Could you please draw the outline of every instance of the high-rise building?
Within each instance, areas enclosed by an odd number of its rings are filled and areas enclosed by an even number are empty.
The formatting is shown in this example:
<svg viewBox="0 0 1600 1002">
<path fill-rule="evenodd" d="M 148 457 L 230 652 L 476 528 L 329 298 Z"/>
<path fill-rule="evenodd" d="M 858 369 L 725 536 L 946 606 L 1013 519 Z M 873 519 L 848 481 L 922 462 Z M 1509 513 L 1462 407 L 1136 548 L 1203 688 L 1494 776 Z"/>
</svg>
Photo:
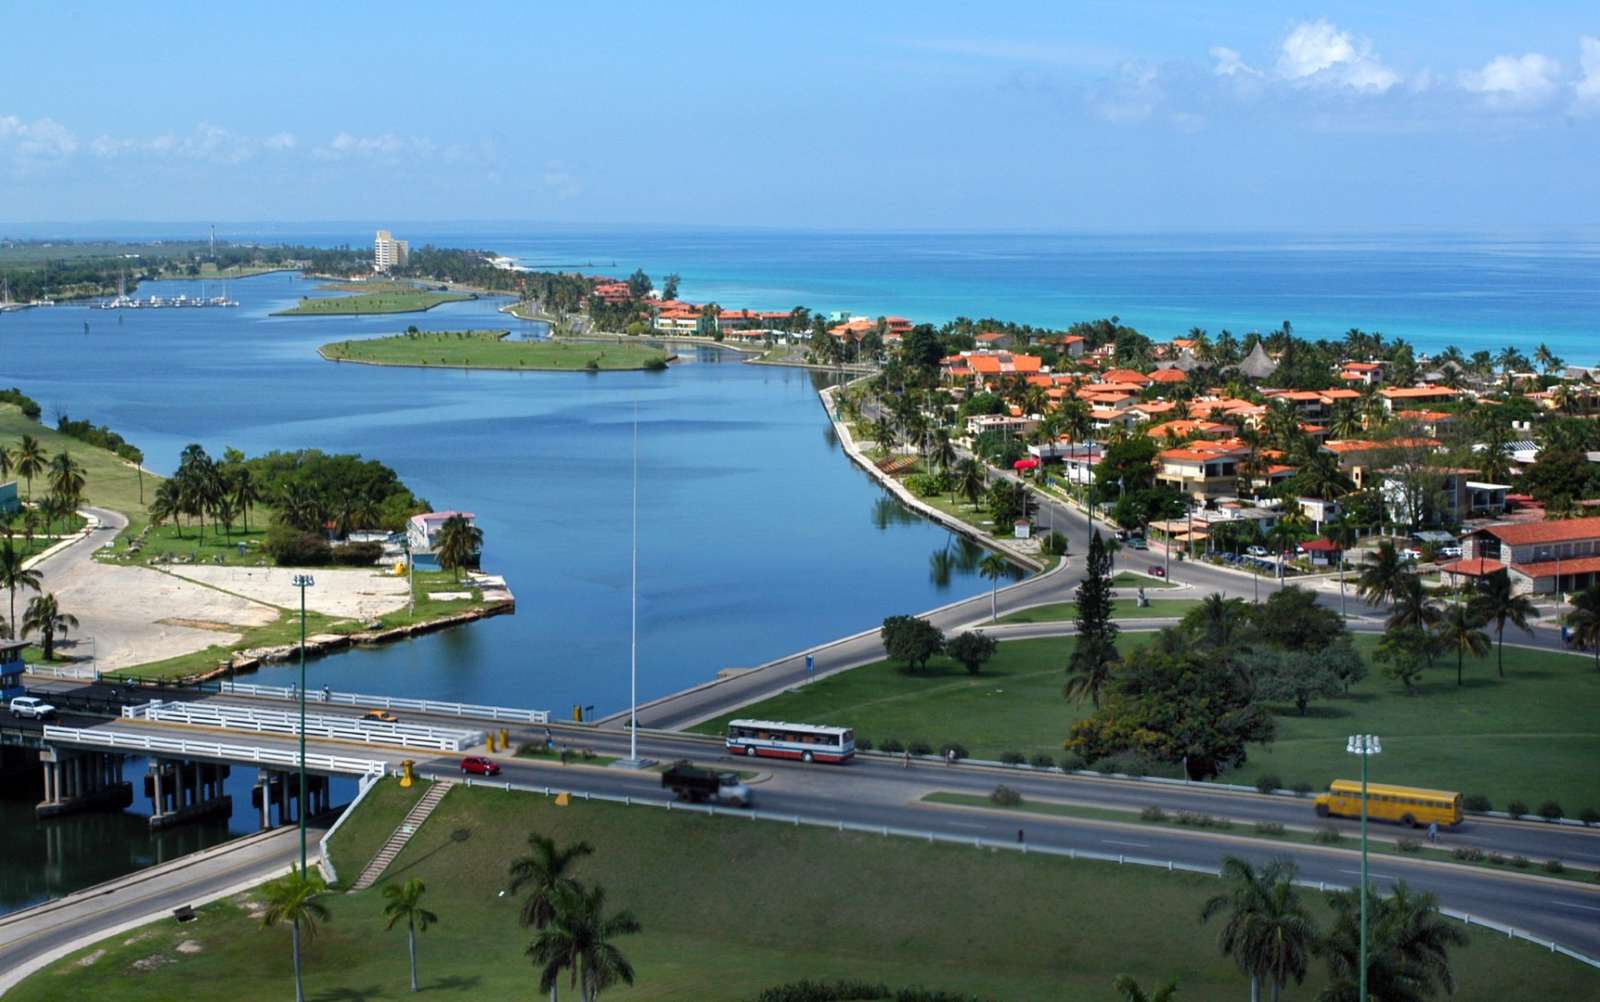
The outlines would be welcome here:
<svg viewBox="0 0 1600 1002">
<path fill-rule="evenodd" d="M 403 266 L 408 260 L 409 246 L 407 241 L 394 239 L 389 230 L 378 230 L 376 234 L 374 256 L 374 267 L 376 271 L 385 272 L 396 266 Z"/>
</svg>

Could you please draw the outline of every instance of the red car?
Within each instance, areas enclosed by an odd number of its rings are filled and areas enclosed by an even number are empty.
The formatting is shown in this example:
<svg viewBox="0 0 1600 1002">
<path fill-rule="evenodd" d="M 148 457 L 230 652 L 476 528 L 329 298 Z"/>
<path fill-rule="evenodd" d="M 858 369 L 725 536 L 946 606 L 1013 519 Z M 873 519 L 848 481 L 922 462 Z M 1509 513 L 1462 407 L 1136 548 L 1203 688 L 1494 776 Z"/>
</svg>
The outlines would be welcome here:
<svg viewBox="0 0 1600 1002">
<path fill-rule="evenodd" d="M 1148 573 L 1152 576 L 1160 578 L 1164 578 L 1166 575 L 1165 569 L 1160 566 L 1150 566 Z"/>
<path fill-rule="evenodd" d="M 470 756 L 462 759 L 460 764 L 461 770 L 464 774 L 473 774 L 489 776 L 498 776 L 501 770 L 499 764 L 485 757 L 479 756 Z"/>
</svg>

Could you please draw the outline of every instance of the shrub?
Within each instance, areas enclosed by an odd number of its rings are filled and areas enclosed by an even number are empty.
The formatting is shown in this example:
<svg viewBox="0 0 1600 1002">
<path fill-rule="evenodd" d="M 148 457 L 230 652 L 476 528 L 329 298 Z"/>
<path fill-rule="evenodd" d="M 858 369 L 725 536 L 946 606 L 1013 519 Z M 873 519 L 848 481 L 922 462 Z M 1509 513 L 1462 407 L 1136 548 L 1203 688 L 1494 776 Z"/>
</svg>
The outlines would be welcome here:
<svg viewBox="0 0 1600 1002">
<path fill-rule="evenodd" d="M 1140 813 L 1140 819 L 1147 822 L 1161 822 L 1167 820 L 1167 815 L 1161 807 L 1153 805 L 1142 809 Z"/>
<path fill-rule="evenodd" d="M 1402 837 L 1397 840 L 1396 845 L 1397 849 L 1403 853 L 1411 854 L 1419 852 L 1422 848 L 1422 844 L 1418 839 L 1406 837 Z"/>
<path fill-rule="evenodd" d="M 1473 812 L 1488 812 L 1492 810 L 1492 803 L 1489 798 L 1481 794 L 1471 794 L 1464 797 L 1464 806 L 1465 810 Z"/>
<path fill-rule="evenodd" d="M 1565 817 L 1561 804 L 1552 800 L 1547 800 L 1540 805 L 1537 812 L 1540 817 L 1546 820 L 1554 821 Z"/>
<path fill-rule="evenodd" d="M 1314 841 L 1319 844 L 1330 845 L 1338 844 L 1343 841 L 1343 835 L 1337 828 L 1330 825 L 1321 827 L 1314 835 Z"/>
<path fill-rule="evenodd" d="M 1526 869 L 1530 864 L 1529 860 L 1525 857 L 1520 855 L 1516 855 L 1511 858 L 1511 864 L 1518 869 Z"/>
<path fill-rule="evenodd" d="M 1487 862 L 1498 867 L 1504 865 L 1507 861 L 1505 856 L 1497 851 L 1492 851 L 1487 854 Z M 1525 862 L 1519 865 L 1526 866 Z"/>
<path fill-rule="evenodd" d="M 983 1002 L 978 997 L 964 993 L 949 992 L 941 990 L 931 990 L 916 986 L 901 989 L 894 994 L 892 1002 Z"/>
<path fill-rule="evenodd" d="M 1518 800 L 1513 800 L 1507 806 L 1507 812 L 1514 818 L 1519 818 L 1529 814 L 1529 808 L 1525 803 Z"/>
<path fill-rule="evenodd" d="M 891 738 L 883 741 L 879 747 L 880 750 L 886 753 L 903 753 L 906 749 L 905 745 L 897 739 Z"/>
<path fill-rule="evenodd" d="M 1295 794 L 1302 797 L 1311 794 L 1314 788 L 1310 783 L 1298 782 L 1292 788 Z"/>
<path fill-rule="evenodd" d="M 1068 542 L 1066 537 L 1058 531 L 1052 531 L 1040 540 L 1040 551 L 1043 556 L 1058 556 L 1067 553 L 1068 547 Z"/>
<path fill-rule="evenodd" d="M 1121 774 L 1133 776 L 1144 776 L 1149 774 L 1149 763 L 1143 756 L 1131 750 L 1124 750 L 1096 761 L 1092 767 L 1103 774 Z"/>
<path fill-rule="evenodd" d="M 940 746 L 940 754 L 947 758 L 951 757 L 951 753 L 954 752 L 954 758 L 958 760 L 969 758 L 969 753 L 965 746 L 956 742 L 947 742 Z"/>
<path fill-rule="evenodd" d="M 41 413 L 40 405 L 34 400 L 21 392 L 19 388 L 13 387 L 9 389 L 0 390 L 0 402 L 9 403 L 18 406 L 23 416 L 30 420 L 37 421 Z"/>
<path fill-rule="evenodd" d="M 856 740 L 856 748 L 861 751 L 872 751 L 874 748 L 874 743 L 870 738 L 858 737 Z"/>
<path fill-rule="evenodd" d="M 325 566 L 332 558 L 332 550 L 326 540 L 316 534 L 304 532 L 289 526 L 275 524 L 268 532 L 264 545 L 265 550 L 279 566 Z"/>
<path fill-rule="evenodd" d="M 1049 754 L 1040 753 L 1033 756 L 1031 764 L 1036 768 L 1049 769 L 1055 768 L 1056 764 L 1055 759 Z"/>
<path fill-rule="evenodd" d="M 1071 772 L 1084 769 L 1087 764 L 1083 756 L 1079 752 L 1069 750 L 1063 755 L 1059 766 L 1065 771 Z"/>
<path fill-rule="evenodd" d="M 1015 751 L 1008 751 L 1001 754 L 1000 760 L 1003 764 L 1012 765 L 1020 765 L 1025 764 L 1026 758 L 1021 752 Z"/>
<path fill-rule="evenodd" d="M 997 786 L 990 795 L 991 801 L 999 806 L 1008 807 L 1015 807 L 1022 803 L 1022 796 L 1016 791 L 1002 784 Z"/>
<path fill-rule="evenodd" d="M 370 566 L 376 564 L 383 556 L 383 545 L 376 542 L 356 542 L 339 545 L 331 548 L 331 558 L 334 563 L 349 566 Z"/>
<path fill-rule="evenodd" d="M 913 740 L 908 745 L 908 750 L 914 755 L 925 756 L 933 754 L 933 749 L 927 742 L 919 740 Z"/>
<path fill-rule="evenodd" d="M 1285 834 L 1285 826 L 1281 823 L 1265 821 L 1255 822 L 1254 829 L 1256 834 L 1265 836 L 1280 837 Z"/>
<path fill-rule="evenodd" d="M 654 357 L 644 362 L 644 369 L 648 371 L 660 371 L 668 368 L 668 364 L 665 359 L 658 357 Z"/>
<path fill-rule="evenodd" d="M 1593 825 L 1600 822 L 1600 810 L 1592 806 L 1589 806 L 1582 809 L 1579 814 L 1579 820 L 1586 825 Z"/>
<path fill-rule="evenodd" d="M 1457 847 L 1452 852 L 1452 856 L 1456 861 L 1471 862 L 1480 862 L 1484 860 L 1485 856 L 1482 850 L 1472 847 Z"/>
<path fill-rule="evenodd" d="M 1543 868 L 1547 873 L 1554 874 L 1561 874 L 1565 873 L 1565 865 L 1558 859 L 1551 859 L 1544 861 Z"/>
<path fill-rule="evenodd" d="M 1220 829 L 1225 830 L 1232 828 L 1232 822 L 1227 819 L 1213 816 L 1199 812 L 1189 811 L 1180 811 L 1175 816 L 1176 822 L 1180 825 L 1208 829 Z"/>
<path fill-rule="evenodd" d="M 1261 776 L 1255 783 L 1256 790 L 1260 793 L 1265 794 L 1271 794 L 1276 790 L 1282 788 L 1283 784 L 1281 778 L 1275 774 L 1268 773 Z"/>
<path fill-rule="evenodd" d="M 752 1002 L 855 1002 L 859 1000 L 879 1000 L 890 996 L 890 990 L 885 984 L 851 980 L 841 980 L 829 983 L 804 980 L 766 989 L 753 998 Z"/>
</svg>

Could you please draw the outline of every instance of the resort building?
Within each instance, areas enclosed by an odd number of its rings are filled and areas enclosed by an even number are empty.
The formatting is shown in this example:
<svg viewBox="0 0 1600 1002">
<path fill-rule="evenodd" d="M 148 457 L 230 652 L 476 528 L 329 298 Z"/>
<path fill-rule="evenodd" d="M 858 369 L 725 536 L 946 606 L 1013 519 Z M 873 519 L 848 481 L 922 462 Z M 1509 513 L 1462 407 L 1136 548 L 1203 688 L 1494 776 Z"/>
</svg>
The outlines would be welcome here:
<svg viewBox="0 0 1600 1002">
<path fill-rule="evenodd" d="M 1477 471 L 1467 468 L 1429 467 L 1411 474 L 1386 469 L 1379 474 L 1379 489 L 1389 518 L 1397 523 L 1414 527 L 1438 524 L 1459 524 L 1467 519 L 1500 516 L 1507 511 L 1511 485 L 1493 483 L 1476 479 Z"/>
<path fill-rule="evenodd" d="M 17 482 L 14 480 L 0 483 L 0 514 L 13 514 L 19 512 L 21 508 Z"/>
<path fill-rule="evenodd" d="M 468 512 L 444 511 L 413 515 L 407 522 L 406 536 L 414 565 L 420 567 L 438 567 L 439 563 L 435 552 L 438 542 L 438 534 L 445 522 L 454 516 L 460 515 L 471 525 L 475 525 L 475 514 Z"/>
<path fill-rule="evenodd" d="M 374 270 L 378 272 L 387 272 L 396 266 L 403 266 L 407 263 L 409 255 L 409 245 L 407 241 L 394 238 L 389 230 L 377 230 L 374 247 Z"/>
<path fill-rule="evenodd" d="M 1177 448 L 1163 450 L 1157 454 L 1156 481 L 1198 500 L 1214 499 L 1237 494 L 1240 463 L 1249 455 L 1249 447 L 1239 442 L 1196 441 Z"/>
<path fill-rule="evenodd" d="M 1479 529 L 1465 538 L 1463 558 L 1440 566 L 1441 572 L 1451 584 L 1507 570 L 1515 593 L 1536 594 L 1564 593 L 1581 590 L 1597 580 L 1600 569 L 1600 516 L 1574 519 L 1525 523 L 1492 525 Z"/>
<path fill-rule="evenodd" d="M 1093 482 L 1095 469 L 1103 458 L 1103 448 L 1097 441 L 1075 442 L 1067 438 L 1058 441 L 1028 446 L 1028 451 L 1032 457 L 1044 463 L 1061 463 L 1061 478 L 1072 485 L 1087 485 Z"/>
</svg>

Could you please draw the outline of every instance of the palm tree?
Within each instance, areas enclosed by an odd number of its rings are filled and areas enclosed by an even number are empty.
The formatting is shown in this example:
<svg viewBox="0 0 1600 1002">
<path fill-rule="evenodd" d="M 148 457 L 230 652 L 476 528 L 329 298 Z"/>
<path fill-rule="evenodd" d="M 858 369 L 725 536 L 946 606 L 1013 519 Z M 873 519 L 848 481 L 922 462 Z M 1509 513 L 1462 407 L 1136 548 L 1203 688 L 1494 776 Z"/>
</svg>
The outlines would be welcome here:
<svg viewBox="0 0 1600 1002">
<path fill-rule="evenodd" d="M 1368 555 L 1357 581 L 1358 595 L 1370 605 L 1380 605 L 1393 600 L 1400 586 L 1402 579 L 1411 574 L 1392 542 L 1383 539 L 1374 551 Z"/>
<path fill-rule="evenodd" d="M 1430 893 L 1412 893 L 1401 879 L 1387 898 L 1380 896 L 1374 887 L 1367 890 L 1370 913 L 1367 978 L 1369 998 L 1393 1002 L 1423 1002 L 1440 992 L 1452 995 L 1455 985 L 1449 963 L 1449 949 L 1465 945 L 1469 939 L 1463 930 L 1439 914 L 1436 897 Z M 1360 896 L 1354 891 L 1329 894 L 1329 903 L 1335 913 L 1334 925 L 1323 942 L 1321 953 L 1327 957 L 1332 982 L 1318 997 L 1319 1002 L 1359 1002 L 1360 960 Z"/>
<path fill-rule="evenodd" d="M 979 498 L 987 486 L 987 478 L 981 465 L 974 459 L 968 458 L 961 461 L 956 468 L 954 487 L 957 492 L 968 499 L 969 504 L 976 507 Z"/>
<path fill-rule="evenodd" d="M 78 628 L 79 622 L 75 616 L 60 611 L 55 596 L 49 592 L 32 599 L 26 608 L 20 631 L 22 638 L 36 632 L 42 637 L 41 646 L 44 660 L 49 661 L 54 658 L 55 640 L 58 635 L 64 637 L 73 629 Z"/>
<path fill-rule="evenodd" d="M 8 620 L 14 635 L 16 620 L 15 600 L 18 587 L 40 591 L 40 575 L 36 570 L 25 568 L 23 553 L 14 547 L 11 539 L 6 539 L 0 546 L 0 587 L 8 588 L 10 596 L 10 614 Z"/>
<path fill-rule="evenodd" d="M 880 414 L 873 423 L 872 437 L 880 449 L 886 452 L 892 452 L 895 445 L 895 439 L 892 422 L 888 416 Z"/>
<path fill-rule="evenodd" d="M 68 451 L 64 450 L 51 458 L 48 466 L 50 490 L 65 499 L 69 500 L 75 506 L 81 498 L 86 481 L 82 465 L 72 458 Z"/>
<path fill-rule="evenodd" d="M 1010 563 L 999 554 L 991 553 L 984 558 L 979 567 L 979 572 L 982 577 L 991 580 L 992 584 L 991 597 L 991 620 L 997 619 L 997 599 L 998 581 L 1010 573 Z"/>
<path fill-rule="evenodd" d="M 1342 618 L 1346 614 L 1345 603 L 1345 580 L 1346 564 L 1345 553 L 1358 539 L 1357 527 L 1347 519 L 1344 514 L 1340 514 L 1326 521 L 1323 526 L 1323 536 L 1338 548 L 1339 556 L 1339 584 L 1341 600 L 1340 613 Z"/>
<path fill-rule="evenodd" d="M 949 473 L 959 457 L 948 430 L 941 428 L 936 432 L 930 452 L 930 459 L 935 466 L 945 473 Z"/>
<path fill-rule="evenodd" d="M 540 990 L 550 989 L 554 1002 L 557 984 L 562 970 L 569 971 L 569 987 L 578 988 L 582 1002 L 593 1002 L 602 990 L 618 982 L 633 985 L 634 969 L 613 941 L 621 936 L 640 932 L 643 928 L 632 913 L 625 910 L 609 916 L 605 911 L 605 891 L 600 885 L 589 888 L 570 883 L 558 888 L 554 898 L 554 912 L 550 921 L 525 951 L 540 972 Z"/>
<path fill-rule="evenodd" d="M 1121 1002 L 1173 1002 L 1177 989 L 1177 981 L 1171 981 L 1150 993 L 1146 993 L 1133 977 L 1124 974 L 1117 977 L 1113 983 L 1113 990 L 1120 994 Z"/>
<path fill-rule="evenodd" d="M 530 833 L 527 838 L 531 854 L 511 862 L 509 870 L 511 879 L 509 891 L 514 894 L 526 886 L 530 893 L 523 905 L 518 919 L 524 927 L 544 928 L 554 915 L 556 893 L 562 888 L 575 882 L 569 872 L 580 858 L 592 854 L 593 848 L 589 843 L 581 841 L 565 847 L 558 847 L 552 838 L 538 833 Z"/>
<path fill-rule="evenodd" d="M 327 892 L 327 885 L 320 872 L 313 870 L 303 871 L 292 865 L 289 874 L 264 884 L 263 891 L 266 907 L 261 919 L 263 928 L 272 927 L 284 922 L 291 924 L 292 934 L 296 1002 L 304 1002 L 301 954 L 301 935 L 303 927 L 307 939 L 314 938 L 318 922 L 329 921 L 330 913 L 319 899 Z"/>
<path fill-rule="evenodd" d="M 387 902 L 383 913 L 388 917 L 387 930 L 391 930 L 403 919 L 407 925 L 410 968 L 411 992 L 419 991 L 416 963 L 416 934 L 438 922 L 437 915 L 421 906 L 420 902 L 426 890 L 424 883 L 420 878 L 413 877 L 399 884 L 390 883 L 384 887 L 383 895 Z"/>
<path fill-rule="evenodd" d="M 436 555 L 441 567 L 452 570 L 455 578 L 459 580 L 460 569 L 471 564 L 481 550 L 483 539 L 483 532 L 460 514 L 456 514 L 445 520 L 438 531 Z"/>
<path fill-rule="evenodd" d="M 32 497 L 31 487 L 32 479 L 46 470 L 46 461 L 44 452 L 39 442 L 31 435 L 23 434 L 14 453 L 14 466 L 16 473 L 26 479 L 28 498 Z"/>
<path fill-rule="evenodd" d="M 1217 591 L 1206 596 L 1192 613 L 1193 619 L 1192 624 L 1200 631 L 1202 643 L 1216 651 L 1232 649 L 1241 640 L 1248 624 L 1248 605 L 1242 598 L 1230 598 Z M 1185 616 L 1186 626 L 1191 621 Z"/>
<path fill-rule="evenodd" d="M 5 482 L 10 476 L 15 468 L 15 460 L 13 454 L 9 448 L 0 444 L 0 483 Z"/>
<path fill-rule="evenodd" d="M 1481 579 L 1478 592 L 1470 599 L 1483 623 L 1496 623 L 1498 675 L 1504 678 L 1503 655 L 1504 630 L 1508 621 L 1533 637 L 1529 620 L 1538 614 L 1529 596 L 1514 593 L 1507 571 L 1502 569 Z"/>
<path fill-rule="evenodd" d="M 1406 571 L 1396 584 L 1396 588 L 1392 595 L 1391 611 L 1387 621 L 1388 628 L 1395 629 L 1413 628 L 1425 630 L 1435 625 L 1440 619 L 1439 610 L 1429 598 L 1420 578 L 1416 574 Z"/>
<path fill-rule="evenodd" d="M 174 526 L 179 538 L 183 538 L 181 521 L 182 509 L 178 483 L 171 478 L 160 482 L 152 497 L 148 510 L 152 526 L 158 527 L 169 520 Z"/>
<path fill-rule="evenodd" d="M 1309 534 L 1306 528 L 1306 517 L 1297 509 L 1292 513 L 1282 516 L 1268 532 L 1268 537 L 1278 548 L 1278 576 L 1281 589 L 1285 577 L 1284 573 L 1288 552 Z"/>
<path fill-rule="evenodd" d="M 1120 658 L 1113 642 L 1097 637 L 1080 637 L 1067 669 L 1067 679 L 1063 692 L 1064 698 L 1080 704 L 1087 699 L 1097 711 L 1100 706 L 1099 698 L 1112 679 L 1115 667 Z"/>
<path fill-rule="evenodd" d="M 1545 343 L 1541 342 L 1534 351 L 1533 359 L 1546 374 L 1550 374 L 1564 367 L 1564 361 L 1553 353 Z"/>
<path fill-rule="evenodd" d="M 1321 499 L 1336 499 L 1354 489 L 1351 478 L 1345 473 L 1338 458 L 1332 454 L 1318 449 L 1301 466 L 1295 477 L 1298 488 L 1304 496 Z"/>
<path fill-rule="evenodd" d="M 1294 885 L 1296 869 L 1289 861 L 1271 861 L 1258 871 L 1248 861 L 1229 855 L 1222 862 L 1222 877 L 1233 885 L 1227 893 L 1215 895 L 1204 903 L 1201 913 L 1202 924 L 1225 910 L 1229 915 L 1218 936 L 1219 951 L 1230 957 L 1250 979 L 1252 1002 L 1259 1002 L 1261 980 L 1266 979 L 1273 987 L 1273 1001 L 1277 1001 L 1283 985 L 1291 978 L 1302 984 L 1317 937 L 1314 924 Z"/>
<path fill-rule="evenodd" d="M 1336 402 L 1329 425 L 1329 436 L 1335 439 L 1346 439 L 1355 437 L 1362 431 L 1363 425 L 1361 412 L 1358 406 L 1349 400 Z"/>
<path fill-rule="evenodd" d="M 1595 651 L 1595 668 L 1600 672 L 1600 582 L 1591 583 L 1588 587 L 1571 598 L 1572 609 L 1567 615 L 1565 621 L 1571 632 L 1571 640 L 1580 647 L 1593 647 Z M 4 550 L 0 550 L 0 583 L 4 583 Z M 4 547 L 9 548 L 9 542 Z"/>
<path fill-rule="evenodd" d="M 240 465 L 233 473 L 230 485 L 231 498 L 234 505 L 242 516 L 244 532 L 249 533 L 249 525 L 248 521 L 251 508 L 263 499 L 259 487 L 256 483 L 248 467 Z"/>
<path fill-rule="evenodd" d="M 1458 687 L 1462 685 L 1462 678 L 1465 654 L 1470 653 L 1476 657 L 1486 656 L 1491 646 L 1489 637 L 1481 628 L 1484 622 L 1477 608 L 1470 604 L 1457 601 L 1449 606 L 1439 619 L 1438 634 L 1442 649 L 1454 649 L 1458 658 Z"/>
</svg>

